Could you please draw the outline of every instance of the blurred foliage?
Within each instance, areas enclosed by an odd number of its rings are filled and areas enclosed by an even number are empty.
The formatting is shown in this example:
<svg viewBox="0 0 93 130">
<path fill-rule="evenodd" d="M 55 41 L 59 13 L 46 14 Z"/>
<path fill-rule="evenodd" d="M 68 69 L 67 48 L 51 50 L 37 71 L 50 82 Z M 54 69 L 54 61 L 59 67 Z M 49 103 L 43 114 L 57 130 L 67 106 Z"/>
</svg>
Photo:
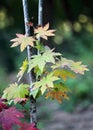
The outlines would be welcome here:
<svg viewBox="0 0 93 130">
<path fill-rule="evenodd" d="M 75 21 L 72 23 L 68 21 L 64 21 L 57 26 L 58 30 L 56 34 L 56 36 L 54 40 L 57 45 L 56 44 L 56 49 L 63 53 L 63 55 L 65 55 L 71 59 L 72 56 L 72 59 L 77 60 L 77 59 L 88 65 L 88 68 L 91 70 L 88 72 L 83 76 L 78 76 L 78 79 L 76 80 L 69 80 L 67 83 L 68 86 L 69 84 L 72 90 L 72 94 L 70 95 L 71 99 L 70 98 L 69 102 L 66 101 L 61 105 L 62 109 L 69 111 L 73 111 L 74 109 L 73 105 L 74 106 L 77 106 L 77 104 L 80 104 L 80 108 L 81 106 L 83 110 L 84 107 L 87 107 L 91 102 L 92 104 L 93 96 L 93 92 L 92 94 L 93 88 L 93 79 L 92 81 L 93 73 L 93 59 L 92 61 L 93 53 L 92 54 L 93 46 L 93 24 L 92 19 L 83 14 L 80 14 L 77 19 L 77 21 Z M 69 107 L 66 107 L 67 106 Z"/>
<path fill-rule="evenodd" d="M 1 96 L 3 91 L 6 87 L 8 83 L 7 78 L 7 76 L 5 72 L 3 67 L 1 68 L 0 66 L 0 76 L 1 74 L 0 79 L 0 96 Z M 3 69 L 2 70 L 2 68 L 3 68 Z"/>
</svg>

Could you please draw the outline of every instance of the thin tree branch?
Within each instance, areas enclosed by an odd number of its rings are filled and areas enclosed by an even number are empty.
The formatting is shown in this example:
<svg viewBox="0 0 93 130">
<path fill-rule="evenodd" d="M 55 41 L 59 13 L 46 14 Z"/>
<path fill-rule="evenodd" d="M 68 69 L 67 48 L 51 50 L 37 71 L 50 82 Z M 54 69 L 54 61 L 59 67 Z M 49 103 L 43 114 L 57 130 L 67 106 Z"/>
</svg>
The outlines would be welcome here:
<svg viewBox="0 0 93 130">
<path fill-rule="evenodd" d="M 30 28 L 31 27 L 27 26 L 28 21 L 29 23 L 29 18 L 28 5 L 28 1 L 26 0 L 22 0 L 23 8 L 24 18 L 25 28 L 25 32 L 26 36 L 30 36 Z M 36 101 L 31 94 L 30 99 L 30 123 L 35 123 L 35 126 L 37 124 L 36 113 Z M 29 76 L 30 90 L 30 94 L 32 90 L 32 88 L 33 79 L 32 75 L 33 77 L 32 72 L 29 72 Z M 27 50 L 28 62 L 30 62 L 31 55 L 30 46 L 27 46 Z"/>
<path fill-rule="evenodd" d="M 42 25 L 43 19 L 42 14 L 43 10 L 42 3 L 43 5 L 43 0 L 39 0 L 38 9 L 38 25 Z"/>
<path fill-rule="evenodd" d="M 43 5 L 43 0 L 39 0 L 38 7 L 38 25 L 42 25 L 43 23 L 43 18 L 42 16 L 43 12 L 42 14 L 43 8 L 42 3 Z M 38 55 L 39 53 L 39 49 L 37 53 Z M 40 41 L 40 38 L 37 39 Z"/>
<path fill-rule="evenodd" d="M 29 22 L 29 16 L 28 9 L 27 0 L 23 0 L 23 10 L 24 16 L 25 30 L 25 34 L 26 36 L 30 36 L 30 27 L 26 25 L 28 24 L 25 24 Z M 30 60 L 31 54 L 30 50 L 30 46 L 27 46 L 27 51 L 28 63 Z M 32 83 L 32 76 L 30 72 L 29 74 L 29 80 L 30 86 Z"/>
</svg>

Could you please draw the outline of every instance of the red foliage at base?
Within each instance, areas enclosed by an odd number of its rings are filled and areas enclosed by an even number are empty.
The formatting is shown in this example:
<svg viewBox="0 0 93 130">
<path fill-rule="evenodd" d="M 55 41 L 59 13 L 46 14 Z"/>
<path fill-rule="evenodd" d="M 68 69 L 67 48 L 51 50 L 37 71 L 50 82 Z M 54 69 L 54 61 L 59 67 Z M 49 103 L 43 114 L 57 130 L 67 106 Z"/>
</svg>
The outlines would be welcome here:
<svg viewBox="0 0 93 130">
<path fill-rule="evenodd" d="M 34 124 L 29 124 L 25 122 L 24 122 L 19 130 L 40 130 L 34 126 L 36 125 Z"/>
</svg>

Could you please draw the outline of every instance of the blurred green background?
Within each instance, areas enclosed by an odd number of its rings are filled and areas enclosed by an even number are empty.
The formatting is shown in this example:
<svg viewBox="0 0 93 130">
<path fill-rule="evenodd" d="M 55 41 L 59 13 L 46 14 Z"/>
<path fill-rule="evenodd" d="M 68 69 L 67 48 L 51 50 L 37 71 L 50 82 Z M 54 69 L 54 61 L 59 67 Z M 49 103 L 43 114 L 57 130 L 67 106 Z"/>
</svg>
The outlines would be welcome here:
<svg viewBox="0 0 93 130">
<path fill-rule="evenodd" d="M 77 79 L 74 80 L 70 79 L 67 81 L 67 85 L 71 88 L 72 92 L 70 95 L 70 100 L 68 101 L 63 101 L 63 104 L 60 105 L 53 103 L 55 107 L 53 108 L 58 109 L 65 110 L 70 112 L 74 111 L 75 107 L 78 105 L 82 108 L 86 107 L 90 104 L 93 103 L 93 6 L 93 0 L 44 0 L 43 5 L 43 22 L 44 24 L 48 22 L 50 23 L 50 27 L 56 29 L 56 35 L 54 38 L 50 39 L 48 43 L 47 43 L 51 48 L 54 47 L 56 51 L 58 51 L 62 53 L 64 57 L 75 60 L 76 61 L 81 61 L 85 64 L 87 64 L 90 71 L 86 72 L 84 76 L 77 76 Z M 24 23 L 22 5 L 22 1 L 20 0 L 2 0 L 4 1 L 0 1 L 0 95 L 1 95 L 4 88 L 7 87 L 8 83 L 11 82 L 15 81 L 16 75 L 23 59 L 26 59 L 23 57 L 27 55 L 25 50 L 23 54 L 20 54 L 18 46 L 17 48 L 10 49 L 10 45 L 11 46 L 10 40 L 14 38 L 16 33 L 25 33 L 24 30 Z M 38 0 L 28 0 L 29 6 L 29 10 L 30 20 L 33 16 L 33 21 L 35 26 L 37 25 L 38 13 Z M 50 101 L 39 99 L 38 103 L 41 109 L 41 111 L 45 114 L 49 113 L 49 109 L 48 111 L 47 108 L 43 107 L 45 104 L 49 104 Z M 39 124 L 42 126 L 43 124 L 44 123 Z M 49 116 L 47 119 L 50 118 Z"/>
</svg>

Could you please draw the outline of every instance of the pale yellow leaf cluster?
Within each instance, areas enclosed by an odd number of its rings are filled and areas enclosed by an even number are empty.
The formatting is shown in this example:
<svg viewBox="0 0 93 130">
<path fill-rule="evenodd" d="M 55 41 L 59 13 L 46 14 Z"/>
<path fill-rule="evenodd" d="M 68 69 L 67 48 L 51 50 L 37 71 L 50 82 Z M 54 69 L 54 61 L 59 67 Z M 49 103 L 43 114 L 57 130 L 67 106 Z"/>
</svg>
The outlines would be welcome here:
<svg viewBox="0 0 93 130">
<path fill-rule="evenodd" d="M 84 71 L 88 71 L 89 69 L 88 70 L 87 65 L 83 65 L 81 61 L 79 62 L 73 62 L 71 65 L 71 70 L 75 72 L 76 73 L 82 74 L 83 76 L 84 72 Z"/>
<path fill-rule="evenodd" d="M 12 46 L 10 47 L 15 47 L 20 45 L 20 48 L 21 52 L 24 51 L 24 50 L 28 45 L 32 47 L 34 46 L 34 43 L 35 39 L 34 38 L 30 36 L 31 37 L 28 37 L 22 34 L 16 34 L 17 38 L 12 39 L 11 42 L 13 42 Z"/>
<path fill-rule="evenodd" d="M 49 28 L 49 23 L 47 23 L 44 27 L 40 26 L 38 26 L 38 27 L 34 29 L 34 34 L 35 32 L 36 36 L 37 39 L 41 37 L 42 38 L 47 40 L 47 37 L 50 36 L 54 36 L 55 34 L 54 35 L 55 30 L 48 30 Z"/>
<path fill-rule="evenodd" d="M 61 58 L 61 62 L 60 60 L 56 65 L 52 66 L 53 69 L 59 68 L 63 69 L 61 68 L 68 68 L 73 71 L 73 72 L 78 73 L 83 75 L 85 71 L 89 71 L 89 68 L 88 70 L 87 65 L 83 65 L 81 61 L 75 62 L 75 61 L 64 58 Z"/>
</svg>

